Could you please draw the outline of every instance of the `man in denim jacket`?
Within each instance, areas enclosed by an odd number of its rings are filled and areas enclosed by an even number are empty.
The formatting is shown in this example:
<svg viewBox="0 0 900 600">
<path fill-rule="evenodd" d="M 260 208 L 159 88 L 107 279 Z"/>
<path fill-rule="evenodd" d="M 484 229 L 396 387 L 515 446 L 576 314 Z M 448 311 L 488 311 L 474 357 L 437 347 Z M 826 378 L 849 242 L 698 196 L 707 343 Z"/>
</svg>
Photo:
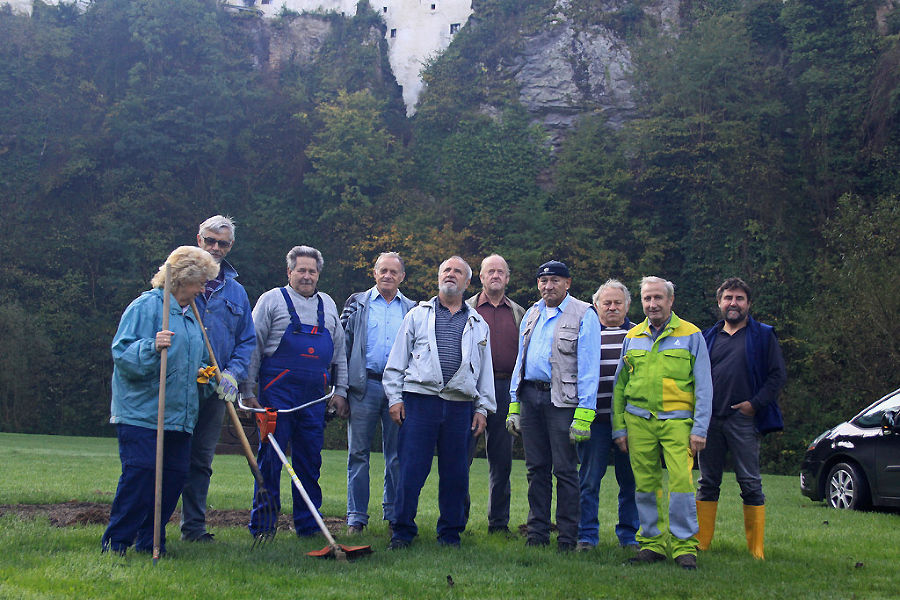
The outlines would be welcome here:
<svg viewBox="0 0 900 600">
<path fill-rule="evenodd" d="M 219 276 L 207 282 L 204 290 L 195 301 L 223 376 L 222 385 L 236 393 L 236 383 L 246 378 L 250 359 L 256 344 L 252 312 L 246 291 L 236 280 L 238 273 L 225 258 L 234 246 L 234 223 L 231 218 L 217 214 L 200 224 L 197 239 L 198 246 L 209 252 L 220 266 Z M 182 495 L 182 539 L 189 541 L 212 542 L 214 537 L 206 529 L 206 502 L 212 471 L 211 467 L 225 412 L 225 402 L 216 394 L 208 391 L 200 397 L 199 413 L 191 444 L 190 468 Z"/>
</svg>

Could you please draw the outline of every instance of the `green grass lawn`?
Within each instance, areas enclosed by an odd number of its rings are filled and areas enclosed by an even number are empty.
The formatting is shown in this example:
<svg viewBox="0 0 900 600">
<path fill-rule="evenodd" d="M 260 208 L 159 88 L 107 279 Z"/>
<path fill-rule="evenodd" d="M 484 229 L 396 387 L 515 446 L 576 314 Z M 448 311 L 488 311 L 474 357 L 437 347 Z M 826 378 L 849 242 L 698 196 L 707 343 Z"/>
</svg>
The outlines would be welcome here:
<svg viewBox="0 0 900 600">
<path fill-rule="evenodd" d="M 900 594 L 900 514 L 883 512 L 837 512 L 800 496 L 798 477 L 764 476 L 764 486 L 768 499 L 766 562 L 754 561 L 745 550 L 740 499 L 733 477 L 725 483 L 713 548 L 701 554 L 697 572 L 683 572 L 671 563 L 640 567 L 622 566 L 628 555 L 615 545 L 615 481 L 610 471 L 601 494 L 601 545 L 591 553 L 558 555 L 554 548 L 525 548 L 523 538 L 487 535 L 487 464 L 478 458 L 471 471 L 472 517 L 459 549 L 440 548 L 435 541 L 437 483 L 435 470 L 423 490 L 418 519 L 420 535 L 408 551 L 387 552 L 387 530 L 380 520 L 382 456 L 373 454 L 371 526 L 361 538 L 338 537 L 338 542 L 372 544 L 375 554 L 349 564 L 310 558 L 304 552 L 323 547 L 323 539 L 301 540 L 283 531 L 271 544 L 250 552 L 250 537 L 244 528 L 217 529 L 214 545 L 182 544 L 175 525 L 168 525 L 168 555 L 154 567 L 149 556 L 130 553 L 125 559 L 99 553 L 102 525 L 56 528 L 45 518 L 22 520 L 10 515 L 0 518 L 0 598 L 209 598 L 335 598 L 346 600 L 373 598 L 895 598 Z M 111 503 L 120 470 L 115 439 L 0 434 L 0 504 L 61 502 L 71 500 Z M 217 456 L 209 501 L 217 509 L 247 509 L 253 481 L 241 456 Z M 345 512 L 346 452 L 328 451 L 323 456 L 324 515 L 339 517 Z M 524 522 L 527 514 L 525 466 L 517 460 L 513 468 L 512 527 Z M 284 474 L 281 493 L 289 503 L 288 477 Z"/>
</svg>

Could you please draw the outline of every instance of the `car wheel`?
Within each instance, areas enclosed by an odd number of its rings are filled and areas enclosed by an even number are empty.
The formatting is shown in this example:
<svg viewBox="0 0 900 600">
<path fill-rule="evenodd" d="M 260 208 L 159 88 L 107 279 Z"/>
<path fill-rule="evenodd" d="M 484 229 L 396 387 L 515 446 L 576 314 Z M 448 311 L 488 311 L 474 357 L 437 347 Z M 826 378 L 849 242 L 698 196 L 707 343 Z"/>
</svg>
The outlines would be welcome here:
<svg viewBox="0 0 900 600">
<path fill-rule="evenodd" d="M 858 466 L 850 463 L 837 463 L 830 471 L 827 479 L 826 500 L 831 507 L 841 509 L 860 509 L 865 507 L 868 503 L 869 492 L 866 480 Z"/>
</svg>

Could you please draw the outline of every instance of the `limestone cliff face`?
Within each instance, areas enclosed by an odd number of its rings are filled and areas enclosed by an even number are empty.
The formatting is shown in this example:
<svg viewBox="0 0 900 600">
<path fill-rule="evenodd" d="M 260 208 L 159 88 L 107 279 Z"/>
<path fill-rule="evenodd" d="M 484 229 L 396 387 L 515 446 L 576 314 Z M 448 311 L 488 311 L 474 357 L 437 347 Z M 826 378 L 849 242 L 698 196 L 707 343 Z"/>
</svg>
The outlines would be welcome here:
<svg viewBox="0 0 900 600">
<path fill-rule="evenodd" d="M 281 65 L 294 61 L 302 64 L 311 62 L 326 40 L 331 31 L 331 24 L 326 18 L 305 14 L 292 18 L 283 20 L 278 27 L 265 27 L 264 30 L 268 32 L 268 67 L 277 71 Z"/>
<path fill-rule="evenodd" d="M 633 114 L 636 107 L 632 97 L 633 85 L 630 78 L 633 69 L 632 52 L 621 34 L 608 25 L 600 24 L 602 15 L 615 15 L 631 4 L 625 0 L 616 0 L 596 3 L 590 24 L 573 9 L 569 0 L 558 0 L 546 26 L 525 38 L 522 52 L 509 68 L 519 87 L 519 99 L 533 117 L 547 129 L 554 143 L 586 112 L 603 113 L 613 127 L 620 126 Z M 642 9 L 645 18 L 652 19 L 665 30 L 677 24 L 679 0 L 658 0 Z"/>
</svg>

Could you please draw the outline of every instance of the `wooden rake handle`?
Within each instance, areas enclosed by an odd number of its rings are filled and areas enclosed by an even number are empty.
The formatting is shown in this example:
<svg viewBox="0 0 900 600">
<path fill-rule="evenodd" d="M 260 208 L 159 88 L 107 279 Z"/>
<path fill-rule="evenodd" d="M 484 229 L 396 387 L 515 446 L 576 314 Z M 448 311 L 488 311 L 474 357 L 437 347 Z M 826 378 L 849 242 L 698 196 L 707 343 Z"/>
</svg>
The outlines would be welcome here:
<svg viewBox="0 0 900 600">
<path fill-rule="evenodd" d="M 225 402 L 230 419 L 240 441 L 245 456 L 255 480 L 260 487 L 264 487 L 264 480 L 239 418 L 232 402 Z M 198 323 L 200 324 L 204 339 L 212 364 L 216 368 L 215 377 L 217 382 L 221 381 L 221 374 L 213 349 L 209 340 L 208 335 L 194 300 L 191 300 L 191 306 Z"/>
</svg>

